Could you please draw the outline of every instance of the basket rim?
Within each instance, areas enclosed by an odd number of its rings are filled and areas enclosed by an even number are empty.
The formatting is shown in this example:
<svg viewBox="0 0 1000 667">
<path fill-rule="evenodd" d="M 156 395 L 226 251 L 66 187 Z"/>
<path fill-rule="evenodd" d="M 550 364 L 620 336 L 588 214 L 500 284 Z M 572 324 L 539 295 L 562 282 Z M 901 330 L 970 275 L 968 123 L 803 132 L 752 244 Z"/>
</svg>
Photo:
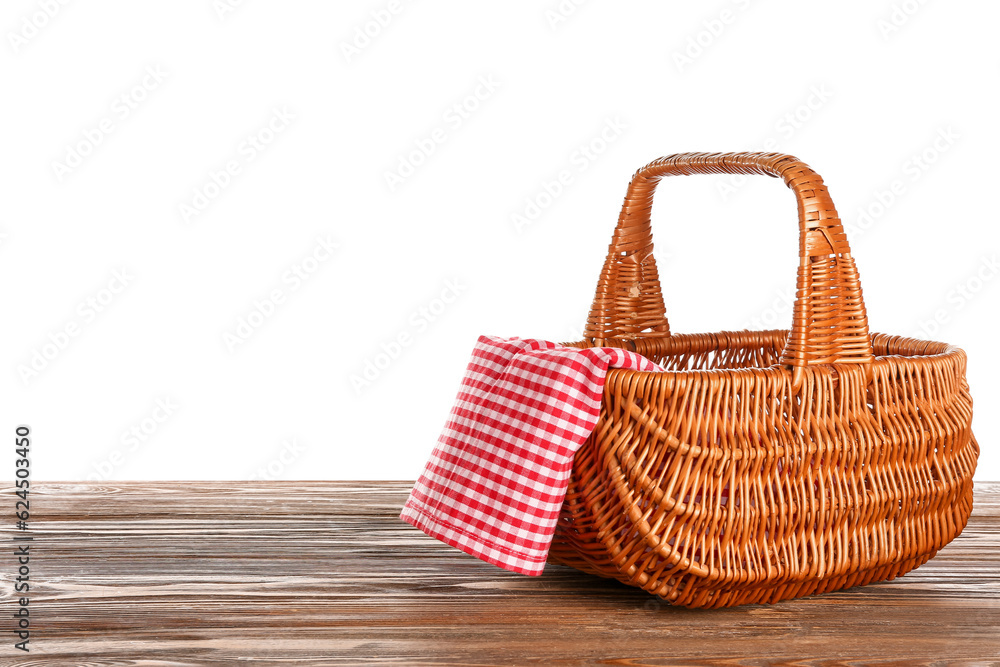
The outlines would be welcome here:
<svg viewBox="0 0 1000 667">
<path fill-rule="evenodd" d="M 779 353 L 788 336 L 789 329 L 771 329 L 767 330 L 754 330 L 722 331 L 699 333 L 672 333 L 666 336 L 646 336 L 634 339 L 622 340 L 622 348 L 645 355 L 653 350 L 647 349 L 668 340 L 676 342 L 680 346 L 687 344 L 693 345 L 690 349 L 677 352 L 694 352 L 729 349 L 764 344 L 769 337 L 774 340 L 775 348 Z M 911 353 L 876 354 L 871 362 L 873 366 L 883 366 L 899 360 L 906 360 L 911 362 L 960 361 L 966 357 L 965 350 L 953 344 L 884 333 L 871 333 L 872 346 L 876 350 L 894 346 L 912 348 Z M 761 372 L 790 373 L 789 369 L 779 362 L 768 366 L 754 366 L 739 368 L 692 368 L 675 370 L 645 371 L 626 369 L 609 369 L 609 373 L 624 373 L 645 376 L 662 376 L 666 374 L 726 374 L 746 372 Z M 586 339 L 558 344 L 573 347 L 595 347 Z M 834 364 L 822 364 L 805 367 L 806 371 L 833 370 Z M 664 355 L 670 351 L 657 351 Z"/>
</svg>

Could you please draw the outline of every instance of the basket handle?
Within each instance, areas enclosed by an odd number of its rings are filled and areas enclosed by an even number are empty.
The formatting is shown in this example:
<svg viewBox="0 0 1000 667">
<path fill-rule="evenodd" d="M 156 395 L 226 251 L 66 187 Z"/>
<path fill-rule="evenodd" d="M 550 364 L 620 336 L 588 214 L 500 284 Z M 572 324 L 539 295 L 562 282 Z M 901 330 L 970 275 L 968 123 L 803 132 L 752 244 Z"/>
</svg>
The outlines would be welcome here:
<svg viewBox="0 0 1000 667">
<path fill-rule="evenodd" d="M 660 158 L 639 169 L 631 180 L 598 285 L 584 335 L 592 344 L 601 345 L 606 341 L 670 336 L 654 258 L 650 219 L 653 194 L 658 181 L 665 176 L 696 174 L 758 174 L 780 177 L 795 194 L 798 203 L 800 260 L 792 325 L 780 362 L 795 370 L 793 384 L 799 385 L 804 366 L 823 364 L 870 363 L 874 358 L 859 278 L 840 219 L 821 177 L 795 157 L 773 153 L 686 153 Z"/>
</svg>

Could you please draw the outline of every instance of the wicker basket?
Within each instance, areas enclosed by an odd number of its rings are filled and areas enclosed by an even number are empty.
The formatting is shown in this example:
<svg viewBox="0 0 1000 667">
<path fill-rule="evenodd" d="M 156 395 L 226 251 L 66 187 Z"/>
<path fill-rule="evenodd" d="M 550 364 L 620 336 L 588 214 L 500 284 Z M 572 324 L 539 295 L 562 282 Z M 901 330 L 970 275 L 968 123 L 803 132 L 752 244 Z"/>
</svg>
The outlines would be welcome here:
<svg viewBox="0 0 1000 667">
<path fill-rule="evenodd" d="M 583 341 L 569 345 L 627 347 L 668 368 L 665 374 L 614 369 L 608 373 L 598 425 L 579 453 L 548 560 L 637 586 L 676 605 L 708 608 L 777 601 L 891 579 L 925 563 L 964 528 L 972 507 L 972 480 L 979 449 L 971 430 L 972 402 L 965 377 L 966 355 L 961 349 L 941 343 L 869 333 L 858 275 L 840 220 L 821 178 L 797 158 L 778 154 L 679 154 L 651 162 L 633 176 L 599 282 Z M 661 177 L 700 173 L 764 174 L 782 178 L 798 200 L 800 264 L 791 330 L 672 335 L 669 331 L 652 250 L 650 215 L 654 188 Z"/>
</svg>

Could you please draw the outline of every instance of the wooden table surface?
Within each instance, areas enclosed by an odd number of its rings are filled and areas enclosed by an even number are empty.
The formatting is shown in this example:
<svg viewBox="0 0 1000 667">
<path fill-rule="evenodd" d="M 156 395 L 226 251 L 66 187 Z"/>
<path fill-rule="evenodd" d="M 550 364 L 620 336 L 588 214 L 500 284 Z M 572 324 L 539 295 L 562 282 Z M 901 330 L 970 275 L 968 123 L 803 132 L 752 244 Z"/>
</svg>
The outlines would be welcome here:
<svg viewBox="0 0 1000 667">
<path fill-rule="evenodd" d="M 0 557 L 3 592 L 0 665 L 217 665 L 245 662 L 280 665 L 395 664 L 476 665 L 572 664 L 657 665 L 1000 665 L 1000 483 L 977 483 L 974 515 L 964 533 L 929 563 L 896 581 L 773 605 L 702 611 L 673 608 L 636 589 L 553 565 L 538 579 L 502 571 L 437 542 L 396 518 L 410 486 L 403 482 L 122 482 L 105 484 L 39 483 L 32 487 L 31 651 L 27 654 L 13 649 L 13 556 Z M 11 545 L 11 529 L 0 537 Z M 13 508 L 13 491 L 4 494 Z"/>
</svg>

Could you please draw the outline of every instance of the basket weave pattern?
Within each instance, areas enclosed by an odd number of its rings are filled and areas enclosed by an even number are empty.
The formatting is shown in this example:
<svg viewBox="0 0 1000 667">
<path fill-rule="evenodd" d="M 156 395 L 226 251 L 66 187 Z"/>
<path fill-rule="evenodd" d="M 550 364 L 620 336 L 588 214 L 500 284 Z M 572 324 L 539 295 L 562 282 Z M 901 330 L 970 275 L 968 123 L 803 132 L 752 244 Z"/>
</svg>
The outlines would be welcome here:
<svg viewBox="0 0 1000 667">
<path fill-rule="evenodd" d="M 657 160 L 638 171 L 631 182 L 601 276 L 584 339 L 573 346 L 627 346 L 668 369 L 665 373 L 613 370 L 608 373 L 599 422 L 579 453 L 548 560 L 637 586 L 678 605 L 705 608 L 771 602 L 894 578 L 924 563 L 964 528 L 972 507 L 972 480 L 979 449 L 971 430 L 972 401 L 965 378 L 966 354 L 947 344 L 870 333 L 857 270 L 835 208 L 819 175 L 793 157 L 775 154 L 683 154 Z M 696 173 L 765 174 L 782 178 L 797 196 L 800 228 L 798 288 L 791 330 L 670 335 L 652 251 L 650 216 L 654 186 L 664 176 Z"/>
</svg>

